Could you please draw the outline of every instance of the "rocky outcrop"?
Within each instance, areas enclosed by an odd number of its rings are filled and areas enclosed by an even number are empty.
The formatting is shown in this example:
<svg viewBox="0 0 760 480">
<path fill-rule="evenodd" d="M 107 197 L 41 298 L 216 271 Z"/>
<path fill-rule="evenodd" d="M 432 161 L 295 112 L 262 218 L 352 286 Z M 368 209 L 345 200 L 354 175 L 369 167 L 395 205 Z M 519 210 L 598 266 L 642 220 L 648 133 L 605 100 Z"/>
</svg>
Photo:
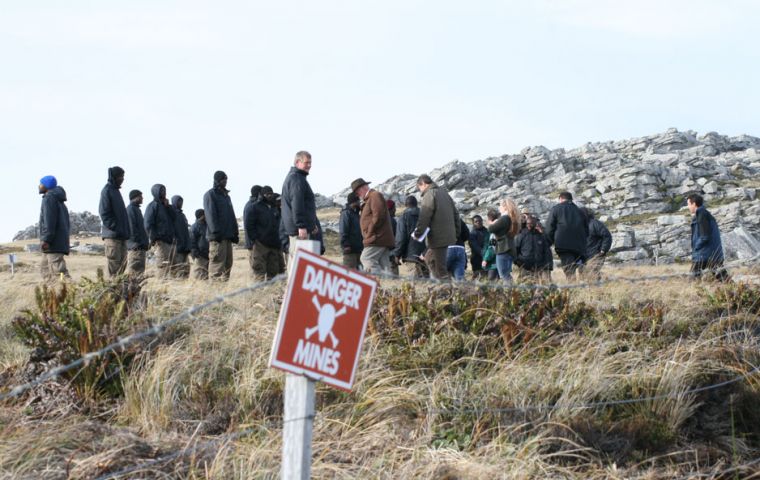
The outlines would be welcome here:
<svg viewBox="0 0 760 480">
<path fill-rule="evenodd" d="M 670 129 L 664 133 L 633 139 L 586 144 L 578 148 L 550 150 L 542 146 L 526 148 L 519 153 L 470 162 L 453 161 L 428 173 L 436 182 L 448 188 L 461 213 L 467 215 L 482 214 L 504 197 L 513 198 L 521 207 L 544 218 L 561 190 L 572 192 L 577 204 L 592 208 L 599 219 L 607 223 L 614 236 L 612 260 L 643 263 L 668 262 L 688 259 L 690 252 L 690 218 L 685 206 L 685 195 L 691 192 L 701 193 L 722 228 L 726 257 L 744 259 L 760 253 L 757 239 L 760 235 L 760 206 L 756 198 L 760 183 L 760 139 L 745 135 L 730 137 L 711 132 L 702 135 Z M 396 175 L 374 187 L 390 198 L 400 202 L 407 194 L 417 194 L 415 182 L 417 175 Z M 337 204 L 343 203 L 347 190 L 332 196 Z"/>
<path fill-rule="evenodd" d="M 89 236 L 100 235 L 101 223 L 99 216 L 86 211 L 81 213 L 71 212 L 69 216 L 70 220 L 70 230 L 72 235 Z M 39 224 L 34 224 L 19 232 L 13 237 L 13 241 L 26 240 L 39 238 Z"/>
</svg>

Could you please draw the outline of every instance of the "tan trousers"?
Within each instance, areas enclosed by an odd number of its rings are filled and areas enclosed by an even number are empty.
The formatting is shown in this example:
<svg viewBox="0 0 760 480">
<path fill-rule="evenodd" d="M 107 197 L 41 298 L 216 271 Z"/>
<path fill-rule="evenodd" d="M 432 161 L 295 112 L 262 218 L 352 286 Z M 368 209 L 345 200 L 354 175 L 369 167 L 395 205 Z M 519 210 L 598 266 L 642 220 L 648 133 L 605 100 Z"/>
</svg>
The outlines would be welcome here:
<svg viewBox="0 0 760 480">
<path fill-rule="evenodd" d="M 188 279 L 190 271 L 189 257 L 189 253 L 178 253 L 173 247 L 173 254 L 171 268 L 173 277 L 181 279 Z"/>
<path fill-rule="evenodd" d="M 232 242 L 229 240 L 224 240 L 220 241 L 211 241 L 209 247 L 209 278 L 216 279 L 228 282 L 233 262 L 232 249 Z"/>
<path fill-rule="evenodd" d="M 65 260 L 65 255 L 61 253 L 43 253 L 40 268 L 40 270 L 43 280 L 48 281 L 54 281 L 58 279 L 62 276 L 67 278 L 71 278 L 68 271 Z"/>
<path fill-rule="evenodd" d="M 365 246 L 361 255 L 360 260 L 366 272 L 371 273 L 378 273 L 382 272 L 389 273 L 391 268 L 390 261 L 390 252 L 387 247 L 375 246 Z"/>
<path fill-rule="evenodd" d="M 425 261 L 430 271 L 433 278 L 441 280 L 446 280 L 451 279 L 446 267 L 446 260 L 448 247 L 444 247 L 440 248 L 430 248 L 425 253 Z"/>
<path fill-rule="evenodd" d="M 200 280 L 207 280 L 208 276 L 209 260 L 206 258 L 196 257 L 193 264 L 193 278 Z"/>
<path fill-rule="evenodd" d="M 143 275 L 145 273 L 146 261 L 146 251 L 138 249 L 139 250 L 129 250 L 127 257 L 127 274 L 133 276 Z"/>
<path fill-rule="evenodd" d="M 105 253 L 107 261 L 107 267 L 109 276 L 113 277 L 124 273 L 127 265 L 127 245 L 125 240 L 108 238 L 104 239 Z"/>
<path fill-rule="evenodd" d="M 170 272 L 172 244 L 161 241 L 156 241 L 153 247 L 153 253 L 156 261 L 157 273 L 159 278 L 167 278 Z"/>
<path fill-rule="evenodd" d="M 257 240 L 249 253 L 249 261 L 255 280 L 260 281 L 272 278 L 277 275 L 284 272 L 284 259 L 283 254 L 280 248 L 267 247 Z"/>
<path fill-rule="evenodd" d="M 359 269 L 360 263 L 360 253 L 344 253 L 342 263 L 345 267 L 353 269 Z"/>
</svg>

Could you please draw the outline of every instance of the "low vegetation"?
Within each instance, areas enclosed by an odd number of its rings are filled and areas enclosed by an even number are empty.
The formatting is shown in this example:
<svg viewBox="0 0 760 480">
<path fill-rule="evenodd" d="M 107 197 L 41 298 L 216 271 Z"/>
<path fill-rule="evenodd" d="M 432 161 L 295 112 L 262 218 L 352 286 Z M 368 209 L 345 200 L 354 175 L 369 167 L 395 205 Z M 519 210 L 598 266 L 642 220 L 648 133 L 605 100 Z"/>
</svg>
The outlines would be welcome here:
<svg viewBox="0 0 760 480">
<path fill-rule="evenodd" d="M 744 284 L 694 284 L 676 279 L 665 282 L 613 284 L 580 290 L 499 288 L 383 281 L 370 320 L 356 384 L 351 394 L 318 385 L 312 472 L 316 478 L 679 478 L 747 478 L 756 471 L 760 448 L 760 376 L 755 368 L 760 364 L 760 287 Z M 277 478 L 280 463 L 283 373 L 266 368 L 284 282 L 227 301 L 193 315 L 159 340 L 88 366 L 92 370 L 36 387 L 18 398 L 0 404 L 0 476 L 11 478 L 93 478 L 111 473 L 120 478 Z M 18 289 L 15 300 L 8 298 L 18 320 L 0 327 L 0 340 L 16 352 L 1 355 L 0 391 L 27 379 L 29 352 L 42 348 L 66 361 L 127 333 L 145 328 L 149 318 L 163 320 L 205 299 L 250 283 L 241 272 L 228 285 L 150 280 L 131 287 L 97 278 L 54 288 L 39 288 L 36 298 Z M 63 408 L 86 399 L 91 408 Z M 614 274 L 640 277 L 643 268 Z M 117 364 L 120 375 L 107 374 Z"/>
</svg>

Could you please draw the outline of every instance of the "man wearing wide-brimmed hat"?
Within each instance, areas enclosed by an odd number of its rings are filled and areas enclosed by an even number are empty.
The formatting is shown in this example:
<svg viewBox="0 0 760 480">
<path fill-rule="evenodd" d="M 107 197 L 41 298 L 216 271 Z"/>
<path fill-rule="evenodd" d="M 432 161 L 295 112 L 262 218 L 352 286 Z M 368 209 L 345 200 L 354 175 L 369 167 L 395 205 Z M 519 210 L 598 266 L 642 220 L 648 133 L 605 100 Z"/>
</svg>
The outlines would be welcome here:
<svg viewBox="0 0 760 480">
<path fill-rule="evenodd" d="M 363 202 L 361 209 L 360 222 L 364 248 L 361 255 L 360 260 L 366 271 L 371 272 L 390 272 L 390 249 L 395 246 L 395 239 L 392 228 L 390 215 L 388 211 L 386 200 L 381 193 L 369 187 L 369 183 L 362 178 L 358 178 L 351 183 L 351 189 Z"/>
</svg>

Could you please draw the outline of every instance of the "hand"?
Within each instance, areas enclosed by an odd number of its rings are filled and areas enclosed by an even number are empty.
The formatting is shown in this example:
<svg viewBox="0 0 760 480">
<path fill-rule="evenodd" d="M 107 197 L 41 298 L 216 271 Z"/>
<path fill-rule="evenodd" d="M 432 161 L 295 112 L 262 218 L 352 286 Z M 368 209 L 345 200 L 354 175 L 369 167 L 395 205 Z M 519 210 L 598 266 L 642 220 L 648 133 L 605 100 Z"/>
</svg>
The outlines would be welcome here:
<svg viewBox="0 0 760 480">
<path fill-rule="evenodd" d="M 487 262 L 485 261 L 484 260 L 481 264 L 483 268 L 487 267 Z"/>
<path fill-rule="evenodd" d="M 311 233 L 313 235 L 318 235 L 319 233 L 319 227 L 315 225 L 315 226 Z"/>
<path fill-rule="evenodd" d="M 48 242 L 44 242 L 44 240 L 41 244 L 41 250 L 43 251 L 47 251 L 49 249 L 49 245 Z"/>
<path fill-rule="evenodd" d="M 343 247 L 343 252 L 344 254 L 348 254 L 352 253 L 351 248 L 350 246 L 347 246 Z"/>
<path fill-rule="evenodd" d="M 308 233 L 306 229 L 304 228 L 299 228 L 298 231 L 298 239 L 304 240 L 308 239 Z"/>
<path fill-rule="evenodd" d="M 169 200 L 166 198 L 164 198 L 163 200 L 162 198 L 162 202 L 164 206 L 169 206 Z"/>
</svg>

